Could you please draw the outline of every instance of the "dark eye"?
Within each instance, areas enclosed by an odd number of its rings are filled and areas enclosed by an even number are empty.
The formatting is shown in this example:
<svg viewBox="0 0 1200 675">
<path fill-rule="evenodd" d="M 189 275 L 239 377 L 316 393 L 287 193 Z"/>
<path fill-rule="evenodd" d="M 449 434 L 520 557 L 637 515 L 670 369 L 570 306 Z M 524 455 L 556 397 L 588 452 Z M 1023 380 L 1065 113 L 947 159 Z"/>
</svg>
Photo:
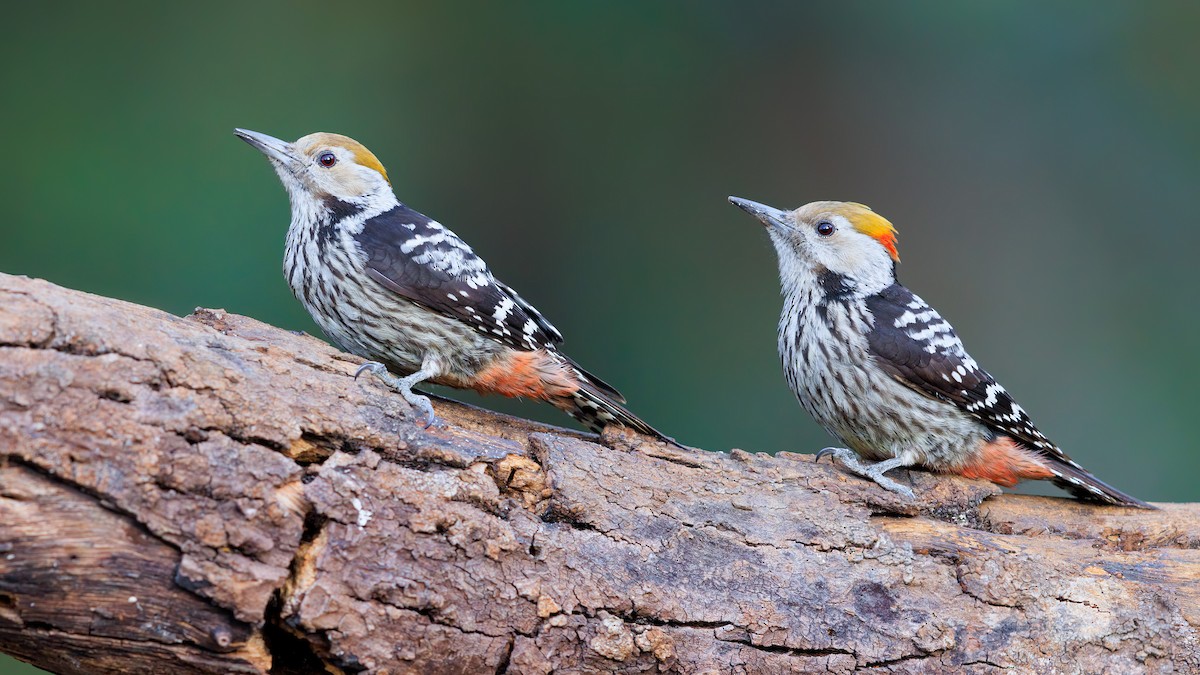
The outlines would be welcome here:
<svg viewBox="0 0 1200 675">
<path fill-rule="evenodd" d="M 333 166 L 337 163 L 337 157 L 331 152 L 324 152 L 318 156 L 318 161 L 324 168 L 329 168 Z"/>
<path fill-rule="evenodd" d="M 820 221 L 815 228 L 817 233 L 822 236 L 829 236 L 834 233 L 835 227 L 831 222 L 827 221 Z"/>
</svg>

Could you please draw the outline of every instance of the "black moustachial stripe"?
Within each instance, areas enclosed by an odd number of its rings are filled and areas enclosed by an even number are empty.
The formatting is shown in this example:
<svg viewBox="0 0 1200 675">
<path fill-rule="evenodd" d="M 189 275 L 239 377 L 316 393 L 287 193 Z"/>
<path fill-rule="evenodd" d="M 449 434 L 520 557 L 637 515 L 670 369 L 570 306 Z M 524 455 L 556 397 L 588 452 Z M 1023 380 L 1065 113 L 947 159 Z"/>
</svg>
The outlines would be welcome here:
<svg viewBox="0 0 1200 675">
<path fill-rule="evenodd" d="M 317 237 L 319 242 L 328 242 L 335 238 L 337 230 L 336 225 L 364 211 L 362 206 L 330 196 L 322 200 L 327 216 L 317 229 Z"/>
<path fill-rule="evenodd" d="M 822 320 L 828 321 L 828 304 L 834 302 L 844 302 L 851 297 L 854 289 L 848 278 L 842 274 L 828 270 L 824 270 L 818 274 L 817 281 L 823 291 L 815 308 Z"/>
<path fill-rule="evenodd" d="M 818 274 L 817 280 L 821 287 L 823 292 L 823 297 L 828 300 L 846 300 L 854 290 L 847 276 L 830 270 L 824 270 Z"/>
</svg>

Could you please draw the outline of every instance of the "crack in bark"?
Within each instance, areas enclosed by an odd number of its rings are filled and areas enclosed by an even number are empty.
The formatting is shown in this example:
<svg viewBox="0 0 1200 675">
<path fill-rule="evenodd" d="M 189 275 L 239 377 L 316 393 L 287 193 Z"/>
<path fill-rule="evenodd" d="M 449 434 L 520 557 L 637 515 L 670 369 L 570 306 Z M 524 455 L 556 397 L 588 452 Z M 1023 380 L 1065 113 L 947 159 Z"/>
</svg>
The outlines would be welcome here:
<svg viewBox="0 0 1200 675">
<path fill-rule="evenodd" d="M 13 455 L 0 455 L 5 461 L 28 470 L 60 488 L 76 492 L 91 497 L 93 502 L 118 517 L 127 525 L 145 537 L 167 547 L 176 553 L 177 559 L 181 559 L 184 554 L 181 548 L 175 543 L 156 533 L 137 518 L 135 514 L 123 509 L 100 493 L 85 486 L 73 482 L 21 457 Z M 194 589 L 179 583 L 176 578 L 175 586 L 191 594 L 208 605 L 229 623 L 235 625 L 246 625 L 235 617 L 231 610 L 216 604 L 209 598 L 196 594 Z M 14 601 L 10 607 L 20 618 L 24 626 L 31 628 L 43 627 L 49 630 L 60 631 L 59 627 L 48 623 L 28 620 L 21 616 L 19 607 Z M 204 650 L 206 646 L 194 640 L 183 639 L 179 641 L 156 640 L 150 639 L 149 641 L 168 646 L 182 644 Z M 121 639 L 108 636 L 96 636 L 108 639 Z"/>
<path fill-rule="evenodd" d="M 1054 600 L 1065 603 L 1082 605 L 1102 613 L 1109 613 L 1101 610 L 1099 606 L 1094 603 L 1085 601 L 1076 600 L 1063 596 L 1059 596 L 1052 596 Z"/>
<path fill-rule="evenodd" d="M 302 675 L 326 670 L 331 660 L 329 641 L 324 632 L 305 633 L 283 617 L 283 609 L 290 599 L 291 591 L 299 584 L 304 565 L 314 543 L 326 526 L 327 519 L 310 508 L 305 515 L 304 527 L 299 544 L 290 564 L 288 577 L 274 591 L 263 618 L 264 625 L 263 636 L 267 648 L 272 657 L 271 675 Z"/>
<path fill-rule="evenodd" d="M 503 675 L 507 673 L 510 663 L 513 650 L 515 646 L 515 637 L 510 636 L 495 670 L 495 675 Z"/>
<path fill-rule="evenodd" d="M 866 668 L 884 668 L 904 663 L 915 661 L 926 661 L 940 657 L 948 651 L 945 649 L 938 649 L 927 653 L 906 655 L 892 659 L 867 662 L 857 669 Z"/>
<path fill-rule="evenodd" d="M 183 556 L 183 552 L 178 545 L 152 530 L 138 518 L 136 513 L 124 509 L 112 501 L 103 493 L 82 485 L 73 482 L 19 455 L 5 454 L 0 456 L 6 461 L 22 467 L 35 473 L 49 481 L 63 487 L 91 497 L 98 504 L 106 510 L 119 516 L 127 521 L 145 536 L 168 546 Z"/>
</svg>

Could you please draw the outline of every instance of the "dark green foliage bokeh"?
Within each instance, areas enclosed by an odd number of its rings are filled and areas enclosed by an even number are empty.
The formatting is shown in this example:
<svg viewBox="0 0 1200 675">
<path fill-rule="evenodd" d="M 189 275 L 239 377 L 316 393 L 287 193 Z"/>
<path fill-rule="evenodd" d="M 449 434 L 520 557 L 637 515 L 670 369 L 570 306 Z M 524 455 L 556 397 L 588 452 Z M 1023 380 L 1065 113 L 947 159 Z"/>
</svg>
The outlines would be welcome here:
<svg viewBox="0 0 1200 675">
<path fill-rule="evenodd" d="M 281 242 L 288 218 L 286 198 L 266 163 L 229 133 L 239 125 L 290 138 L 315 130 L 341 131 L 364 141 L 385 161 L 401 199 L 452 226 L 566 333 L 569 353 L 625 389 L 635 410 L 683 440 L 710 448 L 813 449 L 826 438 L 799 410 L 781 380 L 773 342 L 778 299 L 773 254 L 756 223 L 723 202 L 732 193 L 787 207 L 822 197 L 869 202 L 901 228 L 902 278 L 953 320 L 977 358 L 1007 383 L 1050 434 L 1103 475 L 1148 498 L 1193 498 L 1180 463 L 1197 467 L 1187 434 L 1197 378 L 1193 202 L 1198 173 L 1200 95 L 1194 82 L 1200 49 L 1182 38 L 1198 25 L 1196 9 L 1094 4 L 1078 11 L 1001 5 L 880 4 L 783 8 L 754 4 L 570 3 L 422 6 L 294 4 L 195 6 L 151 2 L 117 7 L 90 4 L 8 10 L 11 35 L 3 45 L 5 154 L 0 173 L 8 195 L 0 268 L 184 313 L 198 305 L 222 307 L 295 329 L 313 327 L 280 278 Z M 521 412 L 561 422 L 556 411 L 518 404 Z"/>
<path fill-rule="evenodd" d="M 789 208 L 819 198 L 868 202 L 900 227 L 901 278 L 955 323 L 976 358 L 1008 386 L 1048 434 L 1102 478 L 1149 500 L 1195 500 L 1200 459 L 1191 432 L 1200 372 L 1195 255 L 1200 246 L 1195 203 L 1200 174 L 1199 6 L 1191 3 L 554 3 L 144 3 L 10 3 L 0 46 L 5 214 L 0 226 L 0 269 L 187 314 L 195 306 L 221 307 L 286 327 L 314 330 L 279 274 L 287 199 L 264 160 L 230 134 L 236 125 L 291 138 L 316 130 L 344 132 L 366 143 L 385 163 L 401 199 L 452 227 L 488 259 L 496 274 L 541 308 L 567 336 L 565 351 L 625 391 L 635 412 L 687 443 L 714 449 L 815 451 L 829 440 L 797 406 L 781 375 L 774 345 L 778 295 L 773 254 L 759 226 L 723 200 L 731 193 Z M 485 404 L 565 425 L 557 410 L 490 399 Z"/>
</svg>

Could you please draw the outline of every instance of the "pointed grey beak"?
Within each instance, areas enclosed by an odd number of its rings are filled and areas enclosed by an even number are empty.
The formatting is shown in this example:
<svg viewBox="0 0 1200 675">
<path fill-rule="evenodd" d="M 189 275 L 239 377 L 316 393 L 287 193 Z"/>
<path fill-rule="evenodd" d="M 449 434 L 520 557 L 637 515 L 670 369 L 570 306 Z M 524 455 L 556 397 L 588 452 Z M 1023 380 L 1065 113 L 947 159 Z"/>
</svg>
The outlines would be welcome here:
<svg viewBox="0 0 1200 675">
<path fill-rule="evenodd" d="M 727 198 L 729 202 L 737 206 L 758 219 L 765 225 L 772 227 L 779 227 L 790 229 L 787 218 L 787 212 L 750 200 L 731 196 Z"/>
<path fill-rule="evenodd" d="M 292 144 L 269 135 L 240 128 L 235 128 L 235 135 L 260 151 L 268 158 L 285 166 L 291 165 L 297 161 Z"/>
</svg>

